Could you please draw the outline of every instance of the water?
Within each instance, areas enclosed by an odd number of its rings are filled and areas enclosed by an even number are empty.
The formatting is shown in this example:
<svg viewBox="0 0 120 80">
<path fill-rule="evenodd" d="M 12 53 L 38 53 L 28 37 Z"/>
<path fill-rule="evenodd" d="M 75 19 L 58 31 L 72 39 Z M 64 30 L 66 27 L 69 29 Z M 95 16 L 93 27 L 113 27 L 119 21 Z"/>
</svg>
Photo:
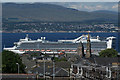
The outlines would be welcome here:
<svg viewBox="0 0 120 80">
<path fill-rule="evenodd" d="M 56 41 L 62 39 L 74 39 L 82 35 L 83 34 L 89 34 L 87 33 L 2 33 L 2 49 L 5 45 L 5 47 L 10 47 L 14 46 L 14 42 L 18 42 L 19 40 L 20 39 L 25 38 L 26 34 L 27 34 L 30 36 L 28 37 L 32 39 L 35 40 L 42 37 L 46 37 L 46 39 L 52 41 Z M 120 46 L 119 44 L 118 46 L 118 36 L 120 36 L 120 35 L 117 34 L 119 33 L 90 33 L 91 36 L 101 36 L 99 37 L 103 38 L 107 37 L 112 36 L 116 37 L 117 41 L 116 39 L 116 49 L 117 51 L 120 50 L 120 49 L 118 49 Z"/>
</svg>

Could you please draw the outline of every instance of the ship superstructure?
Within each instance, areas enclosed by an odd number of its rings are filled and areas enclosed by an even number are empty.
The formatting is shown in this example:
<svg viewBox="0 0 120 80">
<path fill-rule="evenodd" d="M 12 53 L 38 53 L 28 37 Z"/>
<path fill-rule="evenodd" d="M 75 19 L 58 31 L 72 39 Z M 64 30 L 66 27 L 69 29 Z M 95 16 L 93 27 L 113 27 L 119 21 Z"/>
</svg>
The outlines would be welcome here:
<svg viewBox="0 0 120 80">
<path fill-rule="evenodd" d="M 4 48 L 4 50 L 7 50 L 12 51 L 16 53 L 21 54 L 25 53 L 29 51 L 33 52 L 38 51 L 44 53 L 58 53 L 62 52 L 69 53 L 77 53 L 77 48 L 80 42 L 82 42 L 84 47 L 84 50 L 86 50 L 87 46 L 86 47 L 87 43 L 87 39 L 88 35 L 83 35 L 75 39 L 71 40 L 59 40 L 56 42 L 54 42 L 46 40 L 46 37 L 41 37 L 41 39 L 33 40 L 31 40 L 28 36 L 27 34 L 25 38 L 26 39 L 20 39 L 19 42 L 15 42 L 14 45 L 14 47 L 8 48 Z M 91 52 L 94 54 L 98 53 L 98 52 L 107 48 L 115 48 L 115 37 L 107 37 L 106 40 L 100 40 L 100 38 L 98 35 L 96 38 L 92 38 L 90 35 L 91 48 Z"/>
</svg>

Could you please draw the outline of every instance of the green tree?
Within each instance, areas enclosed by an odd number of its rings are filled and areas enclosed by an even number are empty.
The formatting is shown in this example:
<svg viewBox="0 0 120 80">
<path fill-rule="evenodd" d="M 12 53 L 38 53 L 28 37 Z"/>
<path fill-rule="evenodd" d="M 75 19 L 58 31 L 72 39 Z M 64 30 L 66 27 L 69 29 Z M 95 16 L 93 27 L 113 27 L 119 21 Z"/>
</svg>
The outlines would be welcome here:
<svg viewBox="0 0 120 80">
<path fill-rule="evenodd" d="M 22 62 L 22 60 L 19 55 L 14 53 L 15 52 L 7 51 L 4 50 L 2 53 L 2 73 L 17 73 L 18 71 L 18 65 L 15 63 L 19 63 L 19 72 L 21 73 L 25 73 L 25 66 Z"/>
<path fill-rule="evenodd" d="M 54 59 L 56 62 L 67 61 L 67 59 L 63 57 L 61 58 L 60 59 L 55 57 Z"/>
<path fill-rule="evenodd" d="M 112 48 L 113 49 L 109 49 L 103 50 L 100 52 L 99 51 L 99 56 L 104 57 L 117 57 L 118 56 L 118 52 Z"/>
</svg>

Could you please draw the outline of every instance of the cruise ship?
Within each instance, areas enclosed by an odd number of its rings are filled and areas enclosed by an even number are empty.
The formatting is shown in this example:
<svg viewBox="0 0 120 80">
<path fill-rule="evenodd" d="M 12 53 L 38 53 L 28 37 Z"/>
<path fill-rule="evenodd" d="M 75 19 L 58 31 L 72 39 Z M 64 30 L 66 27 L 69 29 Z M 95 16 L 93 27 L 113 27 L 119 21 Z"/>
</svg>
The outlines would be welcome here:
<svg viewBox="0 0 120 80">
<path fill-rule="evenodd" d="M 16 53 L 21 54 L 32 52 L 39 52 L 37 51 L 44 53 L 58 53 L 62 52 L 69 53 L 77 53 L 77 48 L 80 42 L 82 42 L 84 47 L 84 50 L 86 50 L 87 40 L 88 35 L 83 35 L 75 39 L 67 40 L 59 40 L 55 42 L 46 40 L 46 37 L 41 37 L 40 39 L 34 40 L 33 40 L 28 37 L 28 33 L 25 38 L 26 39 L 20 39 L 19 42 L 14 42 L 14 46 L 9 48 L 4 48 L 4 50 L 6 50 L 11 51 Z M 116 37 L 108 37 L 103 40 L 102 39 L 101 40 L 99 36 L 93 37 L 90 36 L 91 48 L 92 54 L 96 54 L 102 50 L 104 50 L 108 48 L 114 48 L 115 50 L 115 43 Z"/>
</svg>

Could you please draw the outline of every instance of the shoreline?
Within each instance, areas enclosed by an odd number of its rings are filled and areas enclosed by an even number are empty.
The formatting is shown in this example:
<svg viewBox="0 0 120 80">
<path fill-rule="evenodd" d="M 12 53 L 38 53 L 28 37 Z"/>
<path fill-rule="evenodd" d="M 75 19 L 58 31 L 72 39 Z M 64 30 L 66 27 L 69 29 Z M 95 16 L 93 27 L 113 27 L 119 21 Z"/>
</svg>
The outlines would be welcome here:
<svg viewBox="0 0 120 80">
<path fill-rule="evenodd" d="M 119 33 L 117 32 L 91 32 L 88 31 L 84 32 L 0 32 L 1 33 Z"/>
</svg>

